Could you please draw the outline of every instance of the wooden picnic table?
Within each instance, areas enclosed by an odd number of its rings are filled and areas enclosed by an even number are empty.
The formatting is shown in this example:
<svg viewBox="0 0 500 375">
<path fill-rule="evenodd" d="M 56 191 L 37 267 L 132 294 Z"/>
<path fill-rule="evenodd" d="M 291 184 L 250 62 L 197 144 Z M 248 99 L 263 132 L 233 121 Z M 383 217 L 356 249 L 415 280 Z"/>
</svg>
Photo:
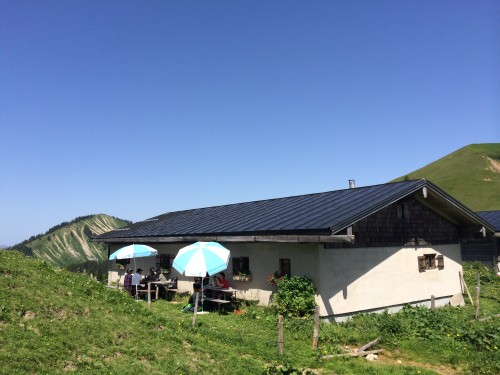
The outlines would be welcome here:
<svg viewBox="0 0 500 375">
<path fill-rule="evenodd" d="M 204 286 L 203 290 L 212 290 L 218 292 L 222 292 L 223 298 L 224 299 L 206 297 L 202 300 L 213 302 L 218 304 L 219 309 L 219 313 L 220 311 L 221 304 L 226 304 L 231 302 L 231 300 L 226 298 L 227 295 L 230 295 L 234 297 L 235 300 L 236 296 L 236 293 L 241 291 L 236 289 L 229 287 L 231 288 L 222 288 L 211 286 Z"/>
<path fill-rule="evenodd" d="M 171 291 L 177 291 L 177 289 L 170 288 L 170 286 L 173 286 L 177 283 L 174 281 L 170 281 L 166 280 L 168 281 L 152 281 L 148 282 L 148 290 L 147 288 L 148 296 L 148 306 L 150 306 L 151 302 L 151 286 L 152 284 L 156 285 L 156 289 L 155 298 L 157 301 L 159 298 L 159 286 L 163 286 L 166 288 L 166 292 Z"/>
<path fill-rule="evenodd" d="M 233 287 L 225 288 L 221 288 L 208 285 L 203 287 L 204 290 L 211 290 L 224 293 L 224 295 L 227 294 L 232 294 L 235 296 L 237 292 L 240 292 L 240 290 L 232 288 Z"/>
</svg>

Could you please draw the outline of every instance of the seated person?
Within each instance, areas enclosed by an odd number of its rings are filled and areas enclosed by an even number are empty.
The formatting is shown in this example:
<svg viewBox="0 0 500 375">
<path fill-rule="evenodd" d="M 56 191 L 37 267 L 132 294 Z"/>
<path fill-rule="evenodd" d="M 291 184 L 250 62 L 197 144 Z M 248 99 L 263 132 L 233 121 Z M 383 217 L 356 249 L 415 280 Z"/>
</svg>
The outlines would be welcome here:
<svg viewBox="0 0 500 375">
<path fill-rule="evenodd" d="M 220 272 L 216 277 L 218 285 L 219 288 L 224 289 L 229 289 L 229 287 L 230 287 L 228 282 L 225 278 L 225 276 L 224 272 Z M 222 292 L 218 292 L 216 293 L 215 294 L 215 298 L 220 299 L 224 299 L 224 293 Z"/>
<path fill-rule="evenodd" d="M 215 287 L 219 287 L 218 278 L 217 279 L 218 275 L 219 274 L 214 274 L 216 275 L 213 275 L 210 279 L 209 285 Z"/>
<path fill-rule="evenodd" d="M 156 280 L 159 281 L 167 281 L 167 279 L 163 273 L 162 273 L 160 268 L 157 268 L 155 272 L 156 276 Z"/>
<path fill-rule="evenodd" d="M 165 298 L 167 297 L 166 286 L 165 287 L 161 285 L 155 285 L 155 287 L 158 291 L 158 294 L 159 298 Z M 156 281 L 162 281 L 167 282 L 167 279 L 163 273 L 162 273 L 160 268 L 157 268 L 155 272 Z"/>
<path fill-rule="evenodd" d="M 154 268 L 150 268 L 150 271 L 149 275 L 145 277 L 145 281 L 148 282 L 157 281 L 158 279 L 158 275 L 155 270 Z"/>
<path fill-rule="evenodd" d="M 218 283 L 220 288 L 227 289 L 230 287 L 228 282 L 225 278 L 225 276 L 224 272 L 220 272 L 217 276 Z"/>
<path fill-rule="evenodd" d="M 137 290 L 142 289 L 143 289 L 143 285 L 142 284 L 144 280 L 142 273 L 143 270 L 139 267 L 133 275 L 132 274 L 131 283 L 131 294 L 136 297 L 137 291 Z"/>
<path fill-rule="evenodd" d="M 172 282 L 171 289 L 177 289 L 178 287 L 177 282 L 178 284 L 178 277 L 175 277 L 168 280 L 168 281 Z"/>
<path fill-rule="evenodd" d="M 183 311 L 186 312 L 193 312 L 196 301 L 196 297 L 198 294 L 198 308 L 200 311 L 202 304 L 202 297 L 201 293 L 202 289 L 201 287 L 201 283 L 197 283 L 195 282 L 193 285 L 193 292 L 190 297 L 187 304 L 183 307 Z M 196 278 L 195 281 L 198 281 Z"/>
</svg>

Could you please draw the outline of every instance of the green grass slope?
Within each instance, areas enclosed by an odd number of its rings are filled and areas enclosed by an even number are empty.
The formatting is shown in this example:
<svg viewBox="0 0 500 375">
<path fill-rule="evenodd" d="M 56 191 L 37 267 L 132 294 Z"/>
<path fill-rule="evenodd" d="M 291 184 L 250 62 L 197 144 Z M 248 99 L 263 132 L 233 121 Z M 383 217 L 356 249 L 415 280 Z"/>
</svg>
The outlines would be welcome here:
<svg viewBox="0 0 500 375">
<path fill-rule="evenodd" d="M 492 143 L 490 144 L 473 144 L 462 148 L 424 167 L 399 178 L 393 181 L 401 181 L 405 179 L 415 179 L 426 178 L 437 185 L 449 194 L 474 211 L 500 210 L 500 143 Z"/>
<path fill-rule="evenodd" d="M 107 251 L 103 243 L 90 242 L 90 237 L 128 225 L 131 222 L 102 214 L 77 218 L 70 222 L 63 223 L 49 230 L 45 234 L 30 238 L 29 240 L 17 245 L 13 246 L 13 250 L 18 250 L 24 253 L 49 262 L 60 267 L 92 261 L 103 261 L 107 259 Z"/>
<path fill-rule="evenodd" d="M 192 324 L 193 315 L 180 311 L 185 299 L 178 303 L 163 301 L 153 302 L 150 310 L 144 301 L 137 302 L 121 291 L 109 288 L 87 276 L 57 268 L 45 261 L 33 259 L 14 251 L 0 251 L 0 374 L 7 374 L 163 374 L 308 374 L 371 374 L 375 375 L 446 374 L 498 374 L 500 370 L 498 359 L 500 328 L 500 318 L 468 323 L 474 315 L 474 307 L 437 309 L 411 308 L 400 314 L 364 314 L 344 324 L 319 324 L 318 351 L 312 348 L 313 319 L 284 318 L 284 354 L 280 356 L 277 349 L 277 317 L 274 310 L 242 305 L 243 315 L 209 313 L 198 317 L 194 328 Z M 481 290 L 481 312 L 488 315 L 498 312 L 500 280 L 490 271 Z M 378 361 L 368 362 L 363 359 L 342 357 L 322 359 L 324 355 L 344 353 L 346 348 L 357 348 L 378 337 L 382 340 L 373 349 L 383 349 Z M 480 264 L 478 269 L 465 276 L 471 286 L 478 271 L 485 272 Z"/>
</svg>

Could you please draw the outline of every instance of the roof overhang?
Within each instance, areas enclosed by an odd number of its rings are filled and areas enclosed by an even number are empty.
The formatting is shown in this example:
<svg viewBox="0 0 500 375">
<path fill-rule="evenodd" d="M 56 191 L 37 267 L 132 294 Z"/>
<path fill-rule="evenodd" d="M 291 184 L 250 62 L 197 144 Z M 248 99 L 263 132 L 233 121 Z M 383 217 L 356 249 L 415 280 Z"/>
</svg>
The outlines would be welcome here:
<svg viewBox="0 0 500 375">
<path fill-rule="evenodd" d="M 92 240 L 96 242 L 115 243 L 163 243 L 167 244 L 176 243 L 190 243 L 198 241 L 208 242 L 211 241 L 231 243 L 354 243 L 354 235 L 279 235 L 250 235 L 246 236 L 179 236 L 157 237 L 146 237 L 124 238 L 120 237 L 108 238 L 101 240 Z"/>
<path fill-rule="evenodd" d="M 433 184 L 427 181 L 427 186 L 423 188 L 420 192 L 414 195 L 416 200 L 430 209 L 456 225 L 462 225 L 464 224 L 477 226 L 485 232 L 495 233 L 495 228 L 488 222 L 471 210 Z"/>
<path fill-rule="evenodd" d="M 466 224 L 476 226 L 480 229 L 494 234 L 496 229 L 488 222 L 445 192 L 436 185 L 425 179 L 421 179 L 419 184 L 409 190 L 400 192 L 400 195 L 393 196 L 391 200 L 383 201 L 377 206 L 360 213 L 357 217 L 353 217 L 348 221 L 341 223 L 335 227 L 330 228 L 332 233 L 336 233 L 349 227 L 356 223 L 356 222 L 369 216 L 375 212 L 397 202 L 402 199 L 411 195 L 419 202 L 431 210 L 442 216 L 451 222 L 458 226 Z"/>
</svg>

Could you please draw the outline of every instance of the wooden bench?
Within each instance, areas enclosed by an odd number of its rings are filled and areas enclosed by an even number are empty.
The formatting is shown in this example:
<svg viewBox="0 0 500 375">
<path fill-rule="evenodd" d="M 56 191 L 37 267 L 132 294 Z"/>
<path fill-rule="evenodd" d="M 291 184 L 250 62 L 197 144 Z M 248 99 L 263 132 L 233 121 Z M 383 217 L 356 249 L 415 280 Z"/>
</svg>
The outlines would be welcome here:
<svg viewBox="0 0 500 375">
<path fill-rule="evenodd" d="M 165 291 L 165 296 L 167 299 L 169 292 L 178 293 L 179 290 L 176 288 L 170 288 L 166 286 L 163 286 L 163 288 Z M 161 286 L 156 286 L 156 300 L 160 299 L 159 298 L 159 291 Z"/>
<path fill-rule="evenodd" d="M 227 300 L 212 298 L 207 297 L 203 299 L 203 301 L 207 301 L 215 303 L 219 304 L 218 305 L 218 311 L 220 315 L 221 305 L 224 304 L 231 303 L 231 301 L 229 300 Z"/>
<path fill-rule="evenodd" d="M 205 301 L 209 301 L 221 304 L 224 303 L 229 303 L 232 301 L 228 300 L 224 300 L 212 298 L 205 297 L 204 300 Z"/>
</svg>

